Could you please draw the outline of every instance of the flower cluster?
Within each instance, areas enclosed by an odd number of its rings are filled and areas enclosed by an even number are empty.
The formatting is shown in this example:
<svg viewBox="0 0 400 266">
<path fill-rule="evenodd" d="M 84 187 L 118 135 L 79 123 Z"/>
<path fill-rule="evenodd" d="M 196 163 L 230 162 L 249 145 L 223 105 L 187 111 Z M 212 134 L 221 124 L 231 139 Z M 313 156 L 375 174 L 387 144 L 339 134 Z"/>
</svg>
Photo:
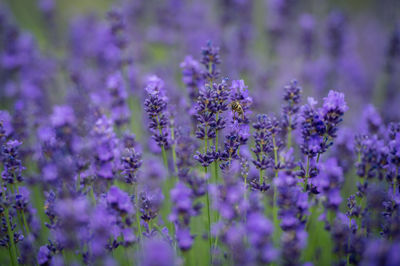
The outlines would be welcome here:
<svg viewBox="0 0 400 266">
<path fill-rule="evenodd" d="M 302 92 L 302 88 L 298 84 L 297 80 L 293 80 L 290 84 L 284 87 L 284 103 L 282 111 L 283 121 L 284 119 L 283 125 L 288 132 L 296 129 L 297 123 L 297 115 L 300 109 L 301 98 Z M 288 140 L 290 146 L 292 142 Z"/>
<path fill-rule="evenodd" d="M 281 221 L 280 226 L 284 232 L 282 235 L 282 241 L 284 244 L 284 248 L 282 251 L 282 257 L 285 264 L 290 265 L 295 264 L 301 254 L 301 252 L 305 247 L 307 237 L 307 233 L 305 230 L 305 220 L 308 210 L 308 201 L 307 194 L 301 191 L 301 188 L 297 184 L 296 177 L 290 172 L 281 171 L 275 180 L 275 184 L 278 194 L 277 203 L 280 208 L 278 214 Z"/>
<path fill-rule="evenodd" d="M 221 62 L 219 52 L 219 47 L 213 46 L 211 41 L 209 41 L 206 46 L 202 48 L 202 57 L 201 62 L 207 70 L 204 75 L 207 80 L 211 83 L 217 79 L 219 77 L 220 73 L 218 66 Z"/>
<path fill-rule="evenodd" d="M 331 9 L 334 0 L 321 15 L 318 10 L 309 15 L 307 8 L 288 0 L 266 0 L 268 19 L 260 20 L 261 1 L 161 1 L 154 7 L 154 1 L 120 1 L 104 16 L 82 15 L 71 19 L 67 30 L 59 31 L 57 26 L 63 11 L 57 8 L 54 0 L 39 0 L 38 10 L 48 26 L 45 32 L 36 26 L 34 35 L 20 28 L 20 4 L 13 5 L 12 14 L 2 2 L 0 12 L 0 110 L 0 149 L 0 265 L 173 265 L 399 265 L 400 228 L 400 113 L 398 109 L 400 78 L 400 37 L 398 24 L 388 30 L 390 15 L 383 24 L 370 16 L 359 16 L 354 24 L 353 7 L 344 9 L 350 14 Z M 381 5 L 379 10 L 394 12 L 391 5 Z M 373 43 L 360 35 L 374 36 Z"/>
<path fill-rule="evenodd" d="M 159 147 L 163 147 L 166 150 L 169 146 L 169 142 L 168 135 L 169 137 L 168 126 L 167 101 L 167 97 L 165 95 L 164 82 L 156 76 L 151 76 L 148 80 L 146 91 L 148 95 L 144 103 L 145 109 L 146 112 L 150 121 L 149 123 L 149 127 L 153 135 L 153 138 Z"/>
<path fill-rule="evenodd" d="M 122 174 L 124 176 L 125 180 L 126 183 L 131 184 L 137 182 L 137 172 L 140 167 L 142 164 L 141 154 L 132 147 L 133 148 L 127 148 L 122 158 L 123 169 Z"/>
<path fill-rule="evenodd" d="M 258 115 L 256 121 L 253 125 L 254 131 L 253 135 L 255 142 L 255 148 L 252 149 L 256 157 L 253 161 L 253 163 L 258 169 L 263 170 L 267 169 L 267 168 L 271 167 L 272 163 L 272 156 L 269 156 L 273 149 L 271 136 L 267 130 L 268 124 L 268 119 L 269 119 L 267 115 L 263 114 L 264 115 Z"/>
</svg>

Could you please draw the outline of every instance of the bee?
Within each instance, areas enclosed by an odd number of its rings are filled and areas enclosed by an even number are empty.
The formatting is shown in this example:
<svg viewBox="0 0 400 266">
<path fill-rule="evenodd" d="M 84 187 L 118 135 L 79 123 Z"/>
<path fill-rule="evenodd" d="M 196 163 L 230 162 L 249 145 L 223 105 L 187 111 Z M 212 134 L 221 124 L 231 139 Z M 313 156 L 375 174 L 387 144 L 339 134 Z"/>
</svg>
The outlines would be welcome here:
<svg viewBox="0 0 400 266">
<path fill-rule="evenodd" d="M 244 111 L 242 106 L 238 100 L 234 101 L 232 101 L 229 105 L 233 113 L 235 119 L 236 115 L 237 114 L 241 116 L 242 120 L 244 120 Z"/>
</svg>

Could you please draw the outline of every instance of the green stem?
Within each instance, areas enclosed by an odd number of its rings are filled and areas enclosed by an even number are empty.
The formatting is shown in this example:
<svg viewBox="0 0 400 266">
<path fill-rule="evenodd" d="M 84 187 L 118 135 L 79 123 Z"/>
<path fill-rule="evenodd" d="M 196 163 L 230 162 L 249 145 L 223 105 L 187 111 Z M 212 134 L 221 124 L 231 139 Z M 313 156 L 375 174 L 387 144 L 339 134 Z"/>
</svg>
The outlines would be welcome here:
<svg viewBox="0 0 400 266">
<path fill-rule="evenodd" d="M 96 201 L 94 193 L 93 185 L 92 183 L 90 190 L 90 196 L 92 200 L 92 202 L 95 206 L 96 205 Z"/>
<path fill-rule="evenodd" d="M 80 187 L 81 180 L 80 175 L 80 174 L 79 172 L 77 178 L 76 191 L 79 191 Z"/>
<path fill-rule="evenodd" d="M 316 161 L 316 163 L 318 163 L 320 158 L 321 153 L 318 153 Z"/>
<path fill-rule="evenodd" d="M 259 172 L 259 182 L 261 186 L 264 182 L 263 171 L 260 167 Z"/>
<path fill-rule="evenodd" d="M 292 135 L 291 120 L 291 116 L 289 116 L 288 119 L 287 135 L 287 148 L 289 151 L 290 146 L 291 148 L 292 139 Z"/>
<path fill-rule="evenodd" d="M 279 221 L 278 216 L 277 196 L 277 190 L 275 185 L 274 184 L 273 204 L 272 209 L 275 232 L 274 234 L 276 241 L 278 241 L 280 233 Z M 279 176 L 278 175 L 279 170 L 278 165 L 278 148 L 276 144 L 275 135 L 272 136 L 274 153 L 274 158 L 275 170 L 274 168 L 275 173 L 275 177 Z"/>
<path fill-rule="evenodd" d="M 16 266 L 13 256 L 13 253 L 11 247 L 8 247 L 9 256 L 11 261 L 11 264 L 14 266 Z"/>
<path fill-rule="evenodd" d="M 347 265 L 350 265 L 350 252 L 347 256 Z M 351 231 L 351 224 L 352 220 L 350 216 L 349 221 L 349 228 Z M 347 245 L 349 246 L 350 244 L 350 240 L 349 238 Z"/>
<path fill-rule="evenodd" d="M 167 221 L 167 227 L 169 231 L 173 236 L 174 234 L 174 227 L 172 223 L 168 219 L 168 214 L 170 211 L 171 207 L 170 190 L 173 188 L 174 184 L 174 180 L 173 176 L 168 176 L 163 186 L 163 191 L 165 198 L 164 204 L 165 208 L 163 206 L 163 211 L 162 215 L 164 220 Z M 163 162 L 166 169 L 168 169 L 168 165 L 167 156 L 164 146 L 162 146 L 162 152 Z"/>
<path fill-rule="evenodd" d="M 273 203 L 272 210 L 273 214 L 274 230 L 274 241 L 277 245 L 279 241 L 280 232 L 281 233 L 278 216 L 277 196 L 277 191 L 276 186 L 274 186 L 273 197 Z"/>
<path fill-rule="evenodd" d="M 316 209 L 317 207 L 314 205 L 313 204 L 310 208 L 310 214 L 307 218 L 306 224 L 305 228 L 307 232 L 309 231 L 311 224 L 313 221 L 314 215 L 315 217 Z"/>
<path fill-rule="evenodd" d="M 162 153 L 163 163 L 166 169 L 168 169 L 168 165 L 167 156 L 164 146 L 162 146 L 161 149 L 162 149 Z"/>
<path fill-rule="evenodd" d="M 30 233 L 29 227 L 25 216 L 24 211 L 21 211 L 22 218 L 25 229 L 27 234 L 29 235 Z"/>
<path fill-rule="evenodd" d="M 174 168 L 175 173 L 178 174 L 177 159 L 176 152 L 176 148 L 174 143 L 171 148 L 172 152 L 172 156 L 173 160 Z"/>
<path fill-rule="evenodd" d="M 208 237 L 209 243 L 209 249 L 211 261 L 212 261 L 212 248 L 211 229 L 211 223 L 210 208 L 210 204 L 208 188 L 209 182 L 207 178 L 207 188 L 206 197 L 207 215 L 207 220 Z M 205 139 L 205 153 L 207 152 L 208 146 L 208 139 L 206 134 Z M 206 175 L 207 173 L 207 167 L 204 167 L 205 173 Z M 207 135 L 207 131 L 206 129 L 206 133 Z"/>
<path fill-rule="evenodd" d="M 124 264 L 128 263 L 130 259 L 129 260 L 129 256 L 127 252 L 127 247 L 123 246 L 121 247 L 123 247 L 123 251 L 125 259 L 123 262 Z M 122 239 L 123 242 L 125 242 L 125 240 L 123 235 L 121 232 L 121 235 L 120 235 Z M 118 259 L 122 259 L 121 257 Z"/>
<path fill-rule="evenodd" d="M 174 133 L 174 129 L 175 128 L 171 127 L 171 135 L 172 143 L 173 143 L 171 148 L 172 152 L 172 156 L 173 160 L 174 168 L 175 173 L 178 174 L 177 160 L 176 151 L 175 137 Z"/>
<path fill-rule="evenodd" d="M 278 148 L 276 144 L 275 135 L 272 135 L 273 146 L 274 156 L 274 160 L 275 168 L 274 166 L 275 177 L 277 177 L 278 173 L 278 168 L 277 170 L 278 164 Z"/>
<path fill-rule="evenodd" d="M 13 266 L 14 266 L 18 265 L 17 252 L 14 240 L 14 236 L 10 222 L 10 219 L 8 206 L 7 204 L 4 208 L 5 217 L 7 229 L 7 233 L 9 238 L 9 250 L 11 262 Z M 6 202 L 5 187 L 4 188 L 2 181 L 0 184 L 3 191 L 2 192 L 3 202 Z"/>
<path fill-rule="evenodd" d="M 216 183 L 218 182 L 219 178 L 218 164 L 217 160 L 212 164 L 214 164 L 214 168 L 215 182 Z M 215 146 L 215 151 L 217 154 L 218 150 L 218 130 L 216 131 Z"/>
<path fill-rule="evenodd" d="M 215 179 L 215 183 L 218 183 L 219 178 L 218 165 L 217 161 L 214 161 L 214 171 Z"/>
<path fill-rule="evenodd" d="M 135 195 L 136 213 L 136 219 L 138 231 L 138 234 L 139 242 L 141 241 L 142 233 L 141 225 L 140 221 L 139 200 L 139 192 L 138 185 L 136 185 L 135 190 Z"/>
<path fill-rule="evenodd" d="M 313 260 L 315 253 L 315 241 L 317 241 L 318 237 L 317 225 L 318 225 L 317 217 L 319 216 L 319 206 L 315 205 L 310 202 L 310 214 L 307 218 L 305 229 L 307 231 L 308 235 L 308 241 L 307 248 L 304 255 L 306 261 L 310 261 Z"/>
<path fill-rule="evenodd" d="M 190 260 L 190 250 L 186 250 L 188 251 L 184 251 L 182 252 L 184 257 L 184 263 L 185 261 L 184 265 L 188 266 L 191 265 Z"/>
<path fill-rule="evenodd" d="M 216 185 L 219 181 L 219 174 L 218 159 L 217 159 L 213 162 L 214 168 L 214 181 L 213 181 Z M 218 153 L 219 146 L 218 145 L 219 142 L 218 141 L 219 132 L 220 131 L 216 130 L 215 145 L 215 152 Z M 214 221 L 218 221 L 220 217 L 220 213 L 218 212 L 213 212 L 213 219 Z M 218 120 L 218 112 L 216 115 L 216 119 Z"/>
<path fill-rule="evenodd" d="M 4 211 L 5 211 L 7 230 L 8 235 L 10 244 L 10 254 L 12 265 L 16 266 L 17 264 L 18 266 L 16 247 L 14 241 L 14 235 L 12 231 L 11 225 L 9 219 L 9 211 L 7 206 Z"/>
<path fill-rule="evenodd" d="M 217 248 L 219 237 L 219 235 L 217 234 L 215 239 L 214 246 L 215 250 Z"/>
<path fill-rule="evenodd" d="M 29 227 L 26 219 L 25 214 L 23 210 L 21 210 L 19 211 L 22 218 L 22 222 L 25 229 L 25 231 L 29 236 L 30 232 Z M 14 187 L 15 185 L 15 192 L 16 190 L 19 195 L 19 188 L 17 184 L 13 184 Z"/>
<path fill-rule="evenodd" d="M 165 167 L 168 171 L 168 164 L 167 157 L 164 145 L 162 146 L 161 146 L 163 161 Z M 157 127 L 159 131 L 160 136 L 162 136 L 162 129 L 159 122 L 159 117 L 157 116 L 156 115 Z"/>
<path fill-rule="evenodd" d="M 207 207 L 208 223 L 208 232 L 209 248 L 211 260 L 212 262 L 212 247 L 211 230 L 211 225 L 210 208 L 210 203 L 208 189 L 207 190 L 206 198 L 207 202 Z M 207 184 L 208 186 L 208 182 L 207 180 Z"/>
<path fill-rule="evenodd" d="M 328 217 L 327 217 L 329 222 L 331 225 L 331 227 L 335 218 L 335 214 L 332 210 L 328 210 Z"/>
<path fill-rule="evenodd" d="M 216 161 L 214 161 L 214 168 L 215 182 L 217 183 L 219 179 L 218 164 L 218 162 Z M 216 130 L 215 145 L 215 151 L 217 154 L 219 147 L 219 130 Z M 216 116 L 216 121 L 218 121 L 219 117 L 219 113 L 217 113 Z"/>
<path fill-rule="evenodd" d="M 304 189 L 306 192 L 308 182 L 309 174 L 310 158 L 311 157 L 307 156 L 307 161 L 306 170 L 304 184 Z"/>
</svg>

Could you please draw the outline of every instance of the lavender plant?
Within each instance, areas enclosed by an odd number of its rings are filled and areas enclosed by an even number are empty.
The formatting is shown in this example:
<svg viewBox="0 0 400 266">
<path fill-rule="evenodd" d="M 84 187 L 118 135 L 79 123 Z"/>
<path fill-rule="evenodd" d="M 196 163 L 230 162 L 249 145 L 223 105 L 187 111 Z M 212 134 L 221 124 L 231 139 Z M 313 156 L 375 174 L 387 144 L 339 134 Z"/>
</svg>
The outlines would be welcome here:
<svg viewBox="0 0 400 266">
<path fill-rule="evenodd" d="M 72 19 L 66 35 L 59 24 L 58 1 L 43 0 L 38 2 L 38 9 L 49 27 L 42 34 L 37 28 L 32 34 L 15 22 L 11 10 L 0 4 L 0 109 L 0 211 L 0 265 L 367 265 L 400 265 L 400 112 L 392 106 L 398 100 L 400 39 L 397 23 L 390 29 L 370 14 L 363 17 L 333 9 L 323 3 L 313 3 L 313 10 L 289 0 L 251 1 L 163 1 L 156 5 L 151 1 L 120 1 L 105 16 L 85 15 Z M 372 43 L 362 36 L 374 36 Z M 268 19 L 259 18 L 265 10 Z"/>
</svg>

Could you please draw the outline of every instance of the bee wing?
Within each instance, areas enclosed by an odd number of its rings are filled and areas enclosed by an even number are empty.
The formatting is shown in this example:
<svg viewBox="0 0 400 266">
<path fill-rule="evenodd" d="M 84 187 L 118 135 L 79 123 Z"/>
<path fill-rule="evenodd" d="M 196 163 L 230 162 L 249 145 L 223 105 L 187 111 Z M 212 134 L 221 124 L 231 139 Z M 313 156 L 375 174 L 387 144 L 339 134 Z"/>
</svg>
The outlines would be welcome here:
<svg viewBox="0 0 400 266">
<path fill-rule="evenodd" d="M 241 106 L 244 107 L 249 107 L 251 103 L 245 100 L 244 99 L 241 103 Z"/>
</svg>

